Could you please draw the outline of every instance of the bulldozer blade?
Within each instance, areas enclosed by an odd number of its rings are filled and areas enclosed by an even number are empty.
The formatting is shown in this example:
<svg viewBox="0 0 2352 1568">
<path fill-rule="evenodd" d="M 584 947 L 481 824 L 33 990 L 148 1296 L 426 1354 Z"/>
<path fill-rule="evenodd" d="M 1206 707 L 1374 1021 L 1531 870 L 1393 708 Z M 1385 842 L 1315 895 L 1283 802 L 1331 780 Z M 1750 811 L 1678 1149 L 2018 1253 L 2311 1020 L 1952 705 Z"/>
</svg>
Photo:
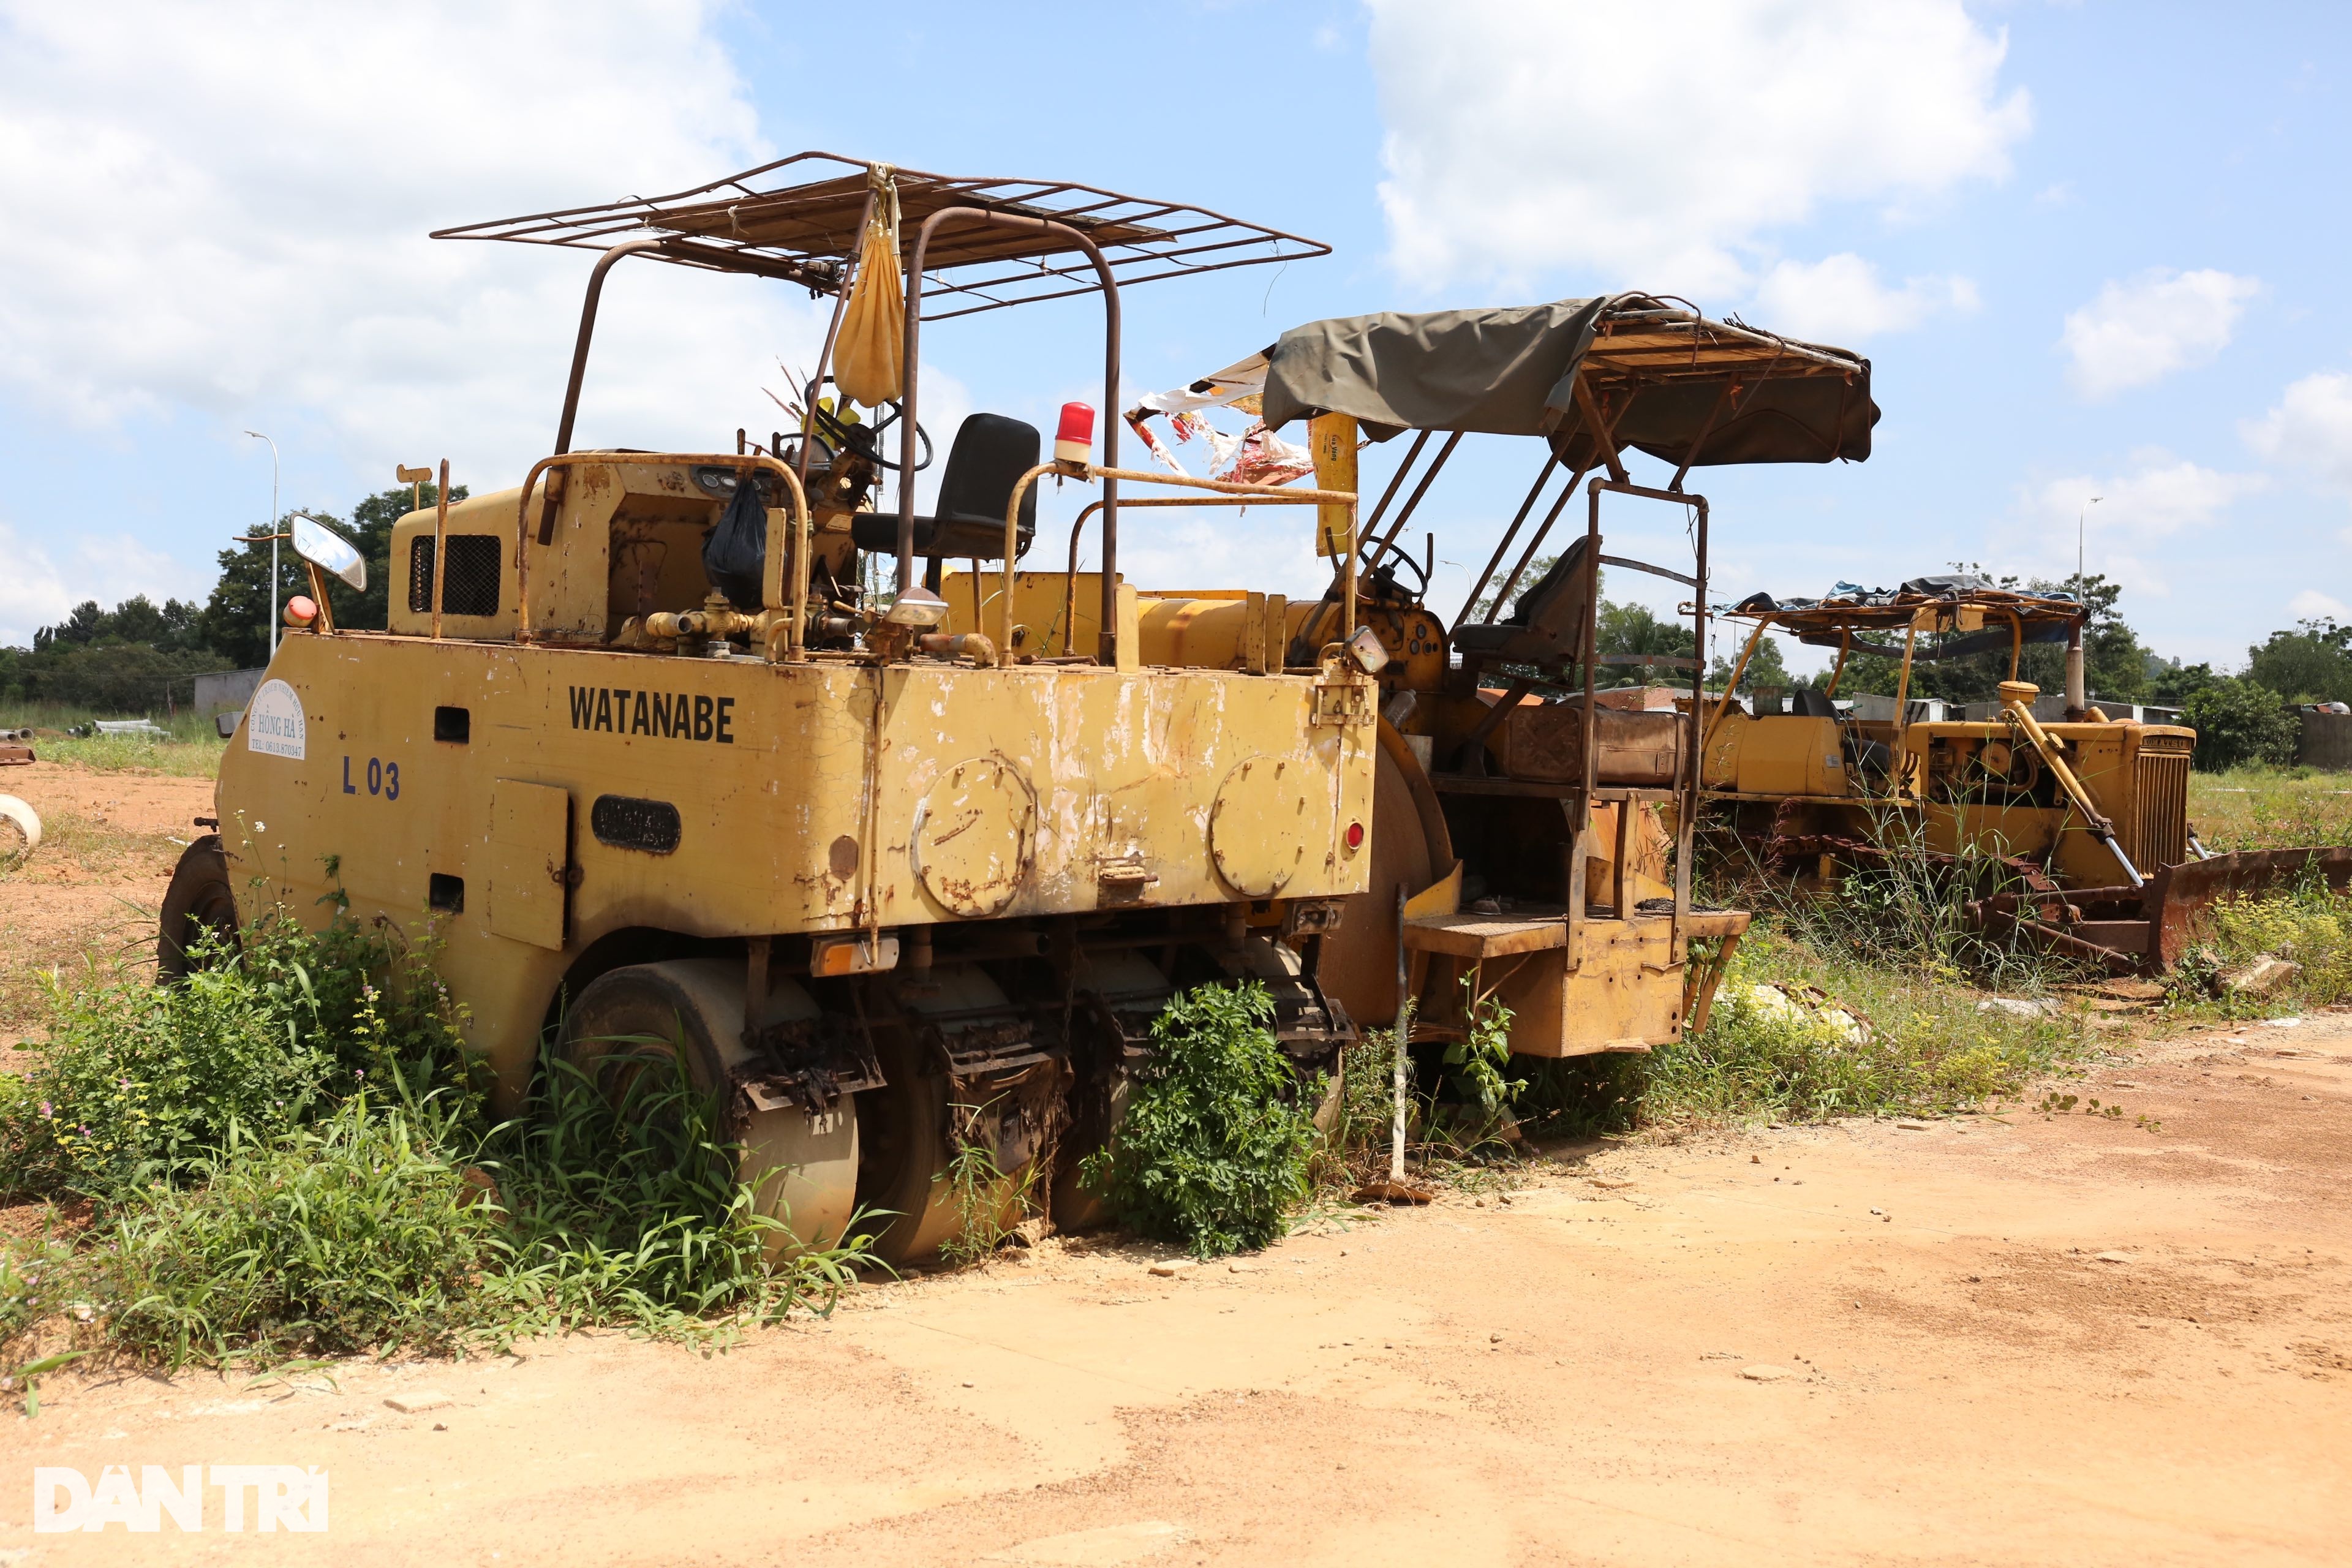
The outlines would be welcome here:
<svg viewBox="0 0 2352 1568">
<path fill-rule="evenodd" d="M 2344 894 L 2352 884 L 2352 846 L 2236 852 L 2167 868 L 2148 882 L 2144 904 L 2156 928 L 2149 955 L 2158 970 L 2172 969 L 2192 942 L 2199 920 L 2215 902 L 2230 895 L 2258 896 L 2285 890 L 2308 879 L 2323 879 L 2330 890 Z"/>
</svg>

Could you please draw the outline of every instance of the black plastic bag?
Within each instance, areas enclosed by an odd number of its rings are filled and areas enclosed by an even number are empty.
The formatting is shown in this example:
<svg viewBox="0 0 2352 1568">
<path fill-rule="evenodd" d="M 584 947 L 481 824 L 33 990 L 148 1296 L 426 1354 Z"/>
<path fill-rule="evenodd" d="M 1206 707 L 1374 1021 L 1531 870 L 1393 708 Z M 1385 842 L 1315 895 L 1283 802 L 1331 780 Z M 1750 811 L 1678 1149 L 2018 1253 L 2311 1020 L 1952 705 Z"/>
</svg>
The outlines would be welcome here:
<svg viewBox="0 0 2352 1568">
<path fill-rule="evenodd" d="M 717 527 L 705 542 L 701 557 L 709 581 L 739 611 L 754 612 L 763 607 L 763 564 L 767 541 L 767 518 L 760 486 L 749 475 L 739 479 L 732 497 Z"/>
</svg>

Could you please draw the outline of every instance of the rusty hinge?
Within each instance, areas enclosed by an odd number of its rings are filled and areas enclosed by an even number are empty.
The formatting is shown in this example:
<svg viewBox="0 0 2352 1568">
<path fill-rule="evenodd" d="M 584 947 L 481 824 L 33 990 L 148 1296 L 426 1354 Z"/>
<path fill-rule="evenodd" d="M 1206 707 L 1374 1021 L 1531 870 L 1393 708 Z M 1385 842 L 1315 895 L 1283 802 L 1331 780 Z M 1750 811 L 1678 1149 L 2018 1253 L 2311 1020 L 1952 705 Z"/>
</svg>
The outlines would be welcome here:
<svg viewBox="0 0 2352 1568">
<path fill-rule="evenodd" d="M 1375 689 L 1369 682 L 1318 682 L 1315 688 L 1311 722 L 1315 725 L 1357 726 L 1371 724 L 1374 714 L 1373 700 Z"/>
<path fill-rule="evenodd" d="M 1130 902 L 1139 900 L 1159 884 L 1159 878 L 1143 864 L 1140 854 L 1137 852 L 1115 858 L 1105 858 L 1097 861 L 1096 878 L 1101 901 L 1106 903 Z"/>
</svg>

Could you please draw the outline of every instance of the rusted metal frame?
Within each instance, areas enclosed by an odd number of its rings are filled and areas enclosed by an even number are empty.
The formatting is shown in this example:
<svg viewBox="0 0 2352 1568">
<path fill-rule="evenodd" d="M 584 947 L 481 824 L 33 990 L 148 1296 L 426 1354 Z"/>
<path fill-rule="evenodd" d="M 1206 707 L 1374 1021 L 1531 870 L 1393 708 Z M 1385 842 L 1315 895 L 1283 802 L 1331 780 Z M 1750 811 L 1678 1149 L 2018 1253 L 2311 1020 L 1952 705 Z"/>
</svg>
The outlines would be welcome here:
<svg viewBox="0 0 2352 1568">
<path fill-rule="evenodd" d="M 927 296 L 983 290 L 1055 279 L 1083 277 L 1087 269 L 1078 263 L 1062 261 L 1063 251 L 1037 253 L 1011 248 L 968 245 L 962 247 L 945 247 L 926 287 Z M 1265 238 L 1253 236 L 1170 249 L 1159 247 L 1162 241 L 1177 241 L 1193 233 L 1212 232 L 1213 225 L 1195 229 L 1174 231 L 1150 240 L 1114 237 L 1100 241 L 1115 270 L 1123 268 L 1130 271 L 1159 264 L 1189 272 L 1213 270 L 1230 265 L 1256 264 L 1276 258 L 1258 257 L 1244 262 L 1194 260 L 1218 252 L 1265 246 Z M 991 277 L 958 280 L 944 275 L 954 268 L 982 268 L 1000 265 L 1007 268 Z"/>
<path fill-rule="evenodd" d="M 557 454 L 540 459 L 528 473 L 519 499 L 515 564 L 518 576 L 518 640 L 529 642 L 532 635 L 529 601 L 530 505 L 531 495 L 542 474 L 552 477 L 567 468 L 593 463 L 617 466 L 724 466 L 737 470 L 740 484 L 754 470 L 773 471 L 783 479 L 793 498 L 801 548 L 795 586 L 795 605 L 804 607 L 808 566 L 809 510 L 797 475 L 782 461 L 771 456 L 735 453 L 695 454 L 595 451 L 573 454 Z M 763 556 L 763 596 L 771 600 L 762 608 L 781 609 L 781 563 L 772 537 Z M 791 645 L 797 650 L 801 642 L 796 621 Z M 442 574 L 436 560 L 436 581 Z"/>
<path fill-rule="evenodd" d="M 1538 477 L 1496 546 L 1475 584 L 1464 602 L 1465 615 L 1477 601 L 1525 521 L 1553 469 L 1559 462 L 1559 455 L 1548 447 L 1546 461 L 1540 466 Z M 1572 496 L 1577 479 L 1572 475 L 1566 492 Z M 1501 607 L 1498 596 L 1497 610 Z"/>
<path fill-rule="evenodd" d="M 1723 700 L 1712 710 L 1699 740 L 1698 753 L 1702 761 L 1716 731 L 1732 706 L 1741 678 L 1769 626 L 1769 616 L 1759 618 L 1756 627 L 1744 646 L 1730 673 Z"/>
<path fill-rule="evenodd" d="M 1991 900 L 1973 900 L 1963 907 L 1972 922 L 1986 930 L 2005 930 L 2026 935 L 2068 954 L 2113 968 L 2136 969 L 2153 959 L 2157 934 L 2151 930 L 2151 953 L 2144 957 L 2074 936 L 2053 925 L 1991 905 Z"/>
<path fill-rule="evenodd" d="M 2024 638 L 2022 616 L 2014 608 L 2004 609 L 2012 624 L 2012 654 L 2008 680 L 2017 681 L 2021 665 L 2021 650 Z"/>
<path fill-rule="evenodd" d="M 1393 546 L 1431 487 L 1463 438 L 1464 432 L 1452 432 L 1420 479 L 1386 535 L 1370 553 L 1365 552 L 1360 543 L 1358 552 L 1364 570 L 1369 570 Z M 1368 533 L 1379 523 L 1380 516 L 1404 474 L 1402 468 L 1363 532 Z M 1408 468 L 1431 432 L 1423 431 L 1405 462 Z"/>
<path fill-rule="evenodd" d="M 1830 679 L 1824 693 L 1825 699 L 1832 700 L 1851 653 L 1853 645 L 1853 633 L 1849 628 L 1842 634 L 1839 655 L 1832 671 Z"/>
<path fill-rule="evenodd" d="M 1735 378 L 1727 378 L 1706 421 L 1685 452 L 1685 458 L 1675 473 L 1667 488 L 1671 491 L 1681 493 L 1685 476 L 1696 461 L 1706 442 L 1713 433 L 1722 414 L 1727 409 L 1736 415 L 1744 404 L 1752 399 L 1756 389 L 1769 381 L 1780 362 L 1785 344 L 1776 346 L 1774 357 L 1747 390 L 1745 396 L 1734 399 Z M 1693 353 L 1696 359 L 1696 347 L 1695 339 Z"/>
<path fill-rule="evenodd" d="M 1916 620 L 1907 627 L 1903 658 L 1898 677 L 1898 689 L 1895 696 L 1895 733 L 1898 748 L 1907 730 L 1907 693 L 1915 658 L 1917 627 Z"/>
<path fill-rule="evenodd" d="M 1704 710 L 1705 694 L 1710 511 L 1706 498 L 1694 495 L 1688 502 L 1696 509 L 1696 570 L 1697 587 L 1694 601 L 1696 668 L 1693 675 L 1693 716 L 1687 772 L 1679 784 L 1676 860 L 1669 962 L 1686 964 L 1688 939 L 1685 929 L 1690 909 L 1696 820 L 1701 773 L 1697 715 Z"/>
<path fill-rule="evenodd" d="M 1597 781 L 1596 711 L 1597 679 L 1595 657 L 1600 576 L 1597 563 L 1601 548 L 1600 505 L 1604 481 L 1595 477 L 1589 485 L 1587 556 L 1596 566 L 1588 575 L 1579 650 L 1583 689 L 1583 744 L 1580 748 L 1579 790 L 1570 802 L 1570 862 L 1568 882 L 1565 968 L 1571 973 L 1580 969 L 1585 913 L 1586 837 L 1591 830 L 1591 807 Z M 1588 400 L 1580 374 L 1579 393 Z M 1568 493 L 1574 494 L 1574 479 Z"/>
<path fill-rule="evenodd" d="M 1733 378 L 1726 377 L 1704 423 L 1685 451 L 1683 461 L 1675 470 L 1666 488 L 1671 491 L 1680 492 L 1685 479 L 1731 399 L 1735 383 Z"/>
<path fill-rule="evenodd" d="M 1558 519 L 1576 493 L 1576 486 L 1591 469 L 1580 468 L 1572 473 L 1568 483 L 1530 538 L 1510 574 L 1496 594 L 1494 602 L 1496 617 L 1500 617 L 1508 600 Z M 1593 574 L 1597 582 L 1598 570 L 1596 562 Z"/>
<path fill-rule="evenodd" d="M 1019 517 L 1023 500 L 1030 486 L 1041 476 L 1062 471 L 1057 460 L 1034 466 L 1017 480 L 1007 505 L 1003 547 L 1002 599 L 997 658 L 1000 668 L 1010 668 L 1015 661 L 1013 643 L 1014 589 Z M 976 559 L 971 563 L 975 626 L 980 620 L 980 589 L 979 564 Z"/>
<path fill-rule="evenodd" d="M 1580 372 L 1576 379 L 1574 395 L 1591 429 L 1612 481 L 1621 486 L 1631 483 L 1618 455 L 1614 440 L 1615 422 L 1602 418 L 1588 377 Z M 1623 409 L 1618 415 L 1622 420 Z"/>
<path fill-rule="evenodd" d="M 1377 530 L 1389 507 L 1415 464 L 1432 435 L 1431 431 L 1424 429 L 1416 432 L 1413 441 L 1405 457 L 1396 469 L 1364 526 L 1368 533 Z"/>
<path fill-rule="evenodd" d="M 856 258 L 845 258 L 834 307 L 814 373 L 803 389 L 803 422 L 797 473 L 804 489 L 809 469 L 814 428 L 814 405 L 830 363 L 857 269 Z M 860 240 L 872 218 L 876 196 L 870 183 L 856 232 Z"/>
<path fill-rule="evenodd" d="M 1694 312 L 1686 319 L 1695 328 L 1703 326 L 1708 332 L 1731 340 L 1753 344 L 1760 348 L 1769 346 L 1792 357 L 1839 371 L 1860 370 L 1864 362 L 1857 358 L 1843 358 L 1770 334 L 1703 317 Z M 1636 319 L 1630 315 L 1612 319 Z"/>
<path fill-rule="evenodd" d="M 1136 498 L 1116 505 L 1156 506 L 1278 504 L 1346 504 L 1352 507 L 1359 498 L 1351 492 L 1289 488 L 1114 468 L 1090 464 L 1083 466 L 1085 477 L 1110 481 L 1123 479 L 1141 483 L 1212 490 L 1215 498 Z M 1087 517 L 1114 504 L 1108 493 L 1104 500 L 1088 504 L 1074 522 L 1070 535 L 1066 641 L 1074 630 L 1076 564 L 1080 534 Z M 1047 463 L 1029 471 L 1019 479 L 1009 503 L 1007 545 L 1013 537 L 1022 492 L 1041 475 L 1072 471 L 1059 464 Z M 1115 583 L 1107 562 L 1104 574 L 1107 588 L 1104 611 L 1107 620 L 1116 615 Z M 1114 662 L 1106 654 L 1101 662 Z M 1347 630 L 1352 633 L 1352 617 Z"/>
<path fill-rule="evenodd" d="M 1116 561 L 1118 509 L 1117 455 L 1121 324 L 1118 288 L 1107 260 L 1093 240 L 1076 229 L 1049 219 L 1022 217 L 966 206 L 942 208 L 925 217 L 908 264 L 908 287 L 904 333 L 901 454 L 897 592 L 907 593 L 913 582 L 914 473 L 918 414 L 919 350 L 924 257 L 931 237 L 942 224 L 951 219 L 1066 235 L 1090 257 L 1099 279 L 1105 311 L 1105 386 L 1102 474 L 1104 478 L 1102 663 L 1116 663 L 1117 621 Z"/>
<path fill-rule="evenodd" d="M 1280 490 L 1231 500 L 1222 496 L 1192 497 L 1129 497 L 1120 501 L 1121 508 L 1197 507 L 1242 506 L 1263 503 L 1282 504 L 1322 504 L 1326 492 L 1296 492 Z M 1082 531 L 1087 520 L 1101 510 L 1104 502 L 1096 500 L 1082 510 L 1071 527 L 1066 578 L 1068 584 L 1064 619 L 1066 656 L 1073 652 L 1066 640 L 1074 634 L 1077 569 Z"/>
<path fill-rule="evenodd" d="M 605 250 L 593 268 L 586 289 L 553 454 L 560 457 L 569 453 L 602 290 L 607 274 L 617 262 L 627 257 L 658 249 L 662 242 L 651 237 L 623 242 Z M 538 533 L 541 547 L 551 542 L 555 520 L 562 497 L 562 479 L 551 478 Z"/>
<path fill-rule="evenodd" d="M 1174 278 L 1188 277 L 1240 267 L 1296 259 L 1308 259 L 1326 252 L 1316 252 L 1301 257 L 1256 257 L 1150 273 L 1123 279 L 1122 287 Z M 989 304 L 932 314 L 929 319 L 945 321 L 992 310 L 1084 295 L 1097 291 L 1094 287 L 1084 286 L 1048 292 L 1024 294 L 1018 298 L 992 300 Z M 952 288 L 930 290 L 926 299 L 942 293 L 960 293 L 972 291 L 974 285 L 957 285 Z M 1054 276 L 1076 276 L 1076 268 L 1056 271 Z"/>
<path fill-rule="evenodd" d="M 836 281 L 824 273 L 814 272 L 806 264 L 771 258 L 753 247 L 740 244 L 734 245 L 704 237 L 664 238 L 655 247 L 654 253 L 662 258 L 712 270 L 744 273 L 782 280 L 822 293 Z"/>
<path fill-rule="evenodd" d="M 1531 678 L 1517 677 L 1512 679 L 1503 695 L 1494 702 L 1464 741 L 1455 754 L 1455 771 L 1471 777 L 1486 778 L 1485 743 L 1504 723 L 1537 684 Z"/>
<path fill-rule="evenodd" d="M 1705 1031 L 1711 1011 L 1711 1005 L 1720 982 L 1745 933 L 1737 931 L 1725 933 L 1713 955 L 1701 965 L 1686 966 L 1684 997 L 1684 1032 L 1685 1036 Z"/>
<path fill-rule="evenodd" d="M 869 167 L 868 161 L 821 150 L 809 150 L 689 189 L 652 198 L 637 197 L 436 231 L 433 237 L 505 237 L 481 232 L 530 224 L 551 225 L 603 214 L 665 215 L 673 204 L 684 204 L 731 187 L 754 199 L 770 199 L 789 194 L 793 186 L 758 193 L 743 182 L 803 163 L 820 161 L 841 165 L 843 181 Z M 1028 192 L 1069 190 L 1106 198 L 1107 202 L 1149 205 L 1145 200 L 1074 182 L 1058 184 L 1009 176 L 954 177 L 920 170 L 900 169 L 898 176 L 921 187 L 956 192 L 975 199 L 1017 200 L 1010 192 Z M 1318 254 L 1329 254 L 1329 246 L 1204 208 L 1178 205 L 1173 209 L 1196 212 L 1219 222 L 1263 235 L 1318 247 Z"/>
<path fill-rule="evenodd" d="M 450 468 L 449 461 L 446 458 L 440 461 L 436 512 L 434 561 L 435 564 L 430 635 L 435 641 L 441 638 L 446 575 L 446 549 Z"/>
<path fill-rule="evenodd" d="M 1691 863 L 1700 785 L 1700 717 L 1705 711 L 1706 595 L 1710 512 L 1706 497 L 1597 479 L 1588 487 L 1591 500 L 1588 537 L 1595 563 L 1586 616 L 1586 742 L 1584 760 L 1584 793 L 1588 803 L 1592 795 L 1595 764 L 1595 661 L 1590 658 L 1597 619 L 1599 575 L 1599 516 L 1601 497 L 1605 490 L 1694 508 L 1696 591 L 1693 604 L 1695 650 L 1690 733 L 1678 756 L 1676 857 L 1670 955 L 1674 965 L 1685 963 L 1686 954 L 1685 920 L 1690 903 Z"/>
<path fill-rule="evenodd" d="M 1617 566 L 1664 578 L 1695 589 L 1699 588 L 1698 581 L 1693 576 L 1629 557 L 1604 555 L 1601 559 L 1601 564 Z"/>
</svg>

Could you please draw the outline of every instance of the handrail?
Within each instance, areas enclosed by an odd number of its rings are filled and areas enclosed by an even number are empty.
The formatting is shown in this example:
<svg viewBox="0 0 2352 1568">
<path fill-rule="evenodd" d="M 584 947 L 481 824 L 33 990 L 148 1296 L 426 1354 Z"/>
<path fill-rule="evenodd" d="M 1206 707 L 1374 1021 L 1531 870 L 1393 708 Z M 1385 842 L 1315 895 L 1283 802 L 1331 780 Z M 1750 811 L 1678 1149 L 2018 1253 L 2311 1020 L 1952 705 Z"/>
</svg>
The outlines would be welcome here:
<svg viewBox="0 0 2352 1568">
<path fill-rule="evenodd" d="M 1008 500 L 1003 543 L 1003 584 L 997 656 L 1001 667 L 1013 663 L 1013 576 L 1021 507 L 1025 492 L 1037 479 L 1049 473 L 1087 479 L 1122 480 L 1208 490 L 1221 495 L 1276 503 L 1347 505 L 1350 510 L 1350 539 L 1355 538 L 1352 512 L 1359 500 L 1356 492 L 1300 489 L 1277 486 L 1131 470 L 1056 461 L 1037 465 L 1020 477 Z M 1347 616 L 1341 640 L 1352 635 L 1356 548 L 1350 547 L 1347 577 Z M 1115 589 L 1106 563 L 1106 603 L 1116 605 Z M 1074 621 L 1075 571 L 1071 572 L 1071 616 Z M 974 613 L 978 620 L 978 578 L 974 577 Z M 1076 525 L 1073 526 L 1072 556 L 1075 561 Z"/>
<path fill-rule="evenodd" d="M 1106 503 L 1098 500 L 1084 507 L 1071 526 L 1066 577 L 1067 584 L 1063 619 L 1065 654 L 1070 653 L 1075 624 L 1078 557 L 1083 528 L 1087 519 L 1103 509 Z M 1121 498 L 1118 506 L 1146 508 L 1167 507 L 1210 507 L 1243 504 L 1216 496 L 1202 497 L 1171 497 Z M 1276 503 L 1321 504 L 1318 495 L 1286 492 L 1261 499 Z"/>
<path fill-rule="evenodd" d="M 1105 300 L 1105 370 L 1103 454 L 1108 463 L 1117 463 L 1121 349 L 1121 303 L 1117 280 L 1097 241 L 1077 227 L 1040 216 L 1014 214 L 987 207 L 955 205 L 937 209 L 924 219 L 908 259 L 902 342 L 902 432 L 897 556 L 897 593 L 908 593 L 913 583 L 914 472 L 919 414 L 919 341 L 924 262 L 933 234 L 950 219 L 1058 235 L 1068 239 L 1090 258 Z M 1116 637 L 1117 480 L 1108 477 L 1104 491 L 1110 520 L 1106 523 L 1103 614 L 1105 636 Z M 1013 562 L 1009 549 L 1005 563 L 1009 583 Z M 1121 470 L 1106 467 L 1101 473 L 1113 477 Z"/>
<path fill-rule="evenodd" d="M 589 464 L 646 466 L 685 465 L 730 468 L 741 475 L 747 470 L 769 469 L 782 477 L 791 493 L 796 522 L 795 574 L 785 662 L 799 662 L 804 654 L 803 625 L 809 574 L 810 512 L 800 479 L 791 468 L 771 455 L 730 453 L 699 454 L 591 451 L 551 455 L 540 460 L 529 472 L 519 496 L 517 546 L 519 639 L 527 642 L 533 637 L 529 605 L 530 501 L 542 473 Z M 763 552 L 763 610 L 782 611 L 782 556 L 772 537 Z"/>
</svg>

